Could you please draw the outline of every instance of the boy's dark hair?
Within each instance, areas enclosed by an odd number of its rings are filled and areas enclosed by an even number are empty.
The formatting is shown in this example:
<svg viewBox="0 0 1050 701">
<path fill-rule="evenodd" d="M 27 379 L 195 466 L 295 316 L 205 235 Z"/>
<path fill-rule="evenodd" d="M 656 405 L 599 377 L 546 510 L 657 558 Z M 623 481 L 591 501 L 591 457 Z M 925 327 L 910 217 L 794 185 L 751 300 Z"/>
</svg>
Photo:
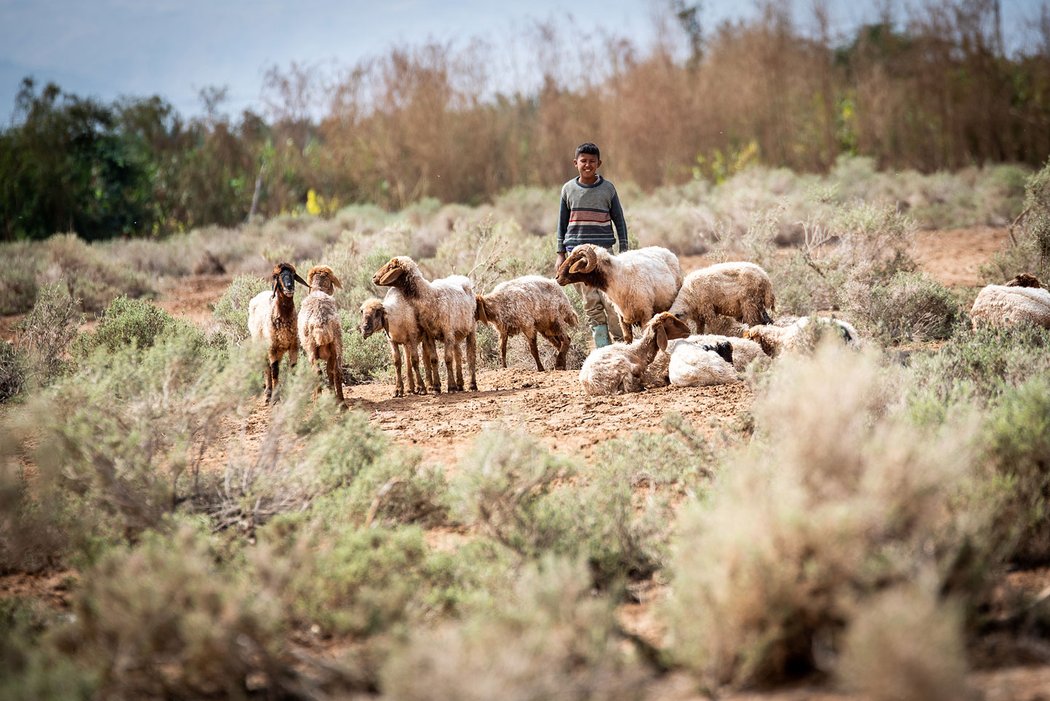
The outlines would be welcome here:
<svg viewBox="0 0 1050 701">
<path fill-rule="evenodd" d="M 586 154 L 593 155 L 600 160 L 600 151 L 597 145 L 591 142 L 587 142 L 580 145 L 576 148 L 575 157 L 578 157 L 582 154 Z"/>
</svg>

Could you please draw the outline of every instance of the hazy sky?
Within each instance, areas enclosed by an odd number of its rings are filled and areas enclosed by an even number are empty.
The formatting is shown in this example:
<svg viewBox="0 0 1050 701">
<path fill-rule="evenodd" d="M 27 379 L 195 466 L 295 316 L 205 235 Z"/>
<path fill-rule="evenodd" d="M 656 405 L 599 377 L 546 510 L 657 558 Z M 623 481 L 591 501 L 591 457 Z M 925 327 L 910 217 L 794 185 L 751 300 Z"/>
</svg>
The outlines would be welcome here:
<svg viewBox="0 0 1050 701">
<path fill-rule="evenodd" d="M 668 0 L 606 0 L 572 3 L 543 0 L 524 2 L 405 0 L 335 2 L 315 0 L 0 0 L 0 123 L 7 124 L 21 78 L 32 75 L 40 85 L 54 80 L 64 91 L 111 100 L 123 95 L 136 96 L 161 95 L 185 115 L 200 113 L 199 89 L 211 86 L 230 88 L 224 110 L 234 114 L 247 107 L 259 108 L 264 71 L 271 66 L 286 67 L 293 61 L 309 65 L 352 64 L 362 59 L 385 54 L 392 46 L 416 46 L 432 40 L 460 45 L 477 36 L 497 47 L 508 37 L 523 34 L 541 22 L 565 23 L 585 41 L 601 35 L 585 29 L 592 27 L 620 36 L 630 35 L 642 48 L 651 40 L 655 19 Z M 875 0 L 830 0 L 833 26 L 841 32 L 875 16 Z M 703 0 L 703 19 L 706 25 L 753 12 L 754 4 L 746 0 Z M 1004 23 L 1008 28 L 1038 14 L 1039 0 L 1003 0 Z M 796 0 L 800 14 L 810 8 L 810 0 Z"/>
</svg>

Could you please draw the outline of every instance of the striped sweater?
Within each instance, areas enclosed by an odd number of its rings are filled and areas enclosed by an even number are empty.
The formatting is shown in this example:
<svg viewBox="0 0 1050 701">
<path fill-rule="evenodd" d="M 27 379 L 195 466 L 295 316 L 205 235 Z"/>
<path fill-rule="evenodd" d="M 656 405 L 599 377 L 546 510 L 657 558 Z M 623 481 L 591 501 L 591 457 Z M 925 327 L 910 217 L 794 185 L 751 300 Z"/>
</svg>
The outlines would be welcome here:
<svg viewBox="0 0 1050 701">
<path fill-rule="evenodd" d="M 562 253 L 576 246 L 587 243 L 609 248 L 618 242 L 620 252 L 627 250 L 627 229 L 619 199 L 613 184 L 599 175 L 597 182 L 592 185 L 582 185 L 575 177 L 562 187 L 559 222 L 557 236 L 557 252 Z"/>
</svg>

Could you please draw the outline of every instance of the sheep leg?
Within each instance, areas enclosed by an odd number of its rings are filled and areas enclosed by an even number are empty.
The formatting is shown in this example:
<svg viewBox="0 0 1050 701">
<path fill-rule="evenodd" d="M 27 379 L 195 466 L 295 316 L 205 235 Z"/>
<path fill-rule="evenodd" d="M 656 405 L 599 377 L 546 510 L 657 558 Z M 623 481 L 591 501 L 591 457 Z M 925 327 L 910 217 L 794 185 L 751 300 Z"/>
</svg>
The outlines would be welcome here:
<svg viewBox="0 0 1050 701">
<path fill-rule="evenodd" d="M 269 368 L 266 399 L 267 401 L 272 403 L 273 399 L 273 391 L 279 381 L 279 370 L 280 358 L 270 361 Z"/>
<path fill-rule="evenodd" d="M 335 393 L 341 406 L 345 407 L 346 404 L 343 390 L 341 372 L 339 366 L 338 359 L 335 353 L 329 351 L 327 362 L 327 370 L 330 386 Z"/>
<path fill-rule="evenodd" d="M 537 365 L 537 370 L 542 372 L 544 369 L 540 359 L 535 332 L 526 336 L 529 349 Z"/>
<path fill-rule="evenodd" d="M 427 368 L 427 373 L 431 383 L 431 386 L 435 394 L 441 394 L 441 386 L 439 370 L 439 361 L 437 356 L 436 343 L 434 339 L 430 337 L 426 337 L 423 341 L 424 349 L 424 361 Z"/>
<path fill-rule="evenodd" d="M 426 390 L 419 368 L 418 350 L 415 343 L 407 343 L 408 362 L 409 364 L 407 369 L 409 392 L 413 394 L 425 394 Z"/>
<path fill-rule="evenodd" d="M 623 331 L 624 341 L 627 345 L 633 342 L 633 326 L 624 317 L 620 316 L 619 318 L 622 331 Z"/>
<path fill-rule="evenodd" d="M 500 332 L 500 348 L 501 354 L 502 366 L 505 370 L 507 367 L 507 352 L 508 334 L 504 332 Z"/>
<path fill-rule="evenodd" d="M 272 364 L 268 359 L 264 372 L 265 398 L 265 402 L 269 405 L 272 395 L 273 377 L 272 368 Z"/>
<path fill-rule="evenodd" d="M 468 366 L 470 377 L 470 384 L 469 388 L 472 392 L 478 390 L 476 379 L 476 334 L 473 330 L 466 336 L 466 349 Z"/>
<path fill-rule="evenodd" d="M 550 342 L 557 352 L 554 369 L 559 370 L 565 370 L 567 365 L 567 356 L 571 345 L 571 341 L 568 335 L 562 331 L 560 327 L 555 329 L 549 334 L 544 334 L 544 337 Z"/>
<path fill-rule="evenodd" d="M 444 358 L 446 370 L 446 377 L 447 391 L 451 393 L 462 389 L 458 386 L 454 368 L 454 358 L 457 348 L 455 341 L 450 341 L 446 339 L 444 342 Z"/>
<path fill-rule="evenodd" d="M 458 391 L 463 391 L 465 386 L 463 376 L 463 348 L 459 339 L 457 338 L 453 346 L 454 360 L 456 375 L 456 381 Z"/>
<path fill-rule="evenodd" d="M 392 360 L 395 366 L 396 384 L 394 395 L 395 398 L 404 396 L 404 386 L 402 372 L 402 361 L 400 345 L 391 341 Z"/>
</svg>

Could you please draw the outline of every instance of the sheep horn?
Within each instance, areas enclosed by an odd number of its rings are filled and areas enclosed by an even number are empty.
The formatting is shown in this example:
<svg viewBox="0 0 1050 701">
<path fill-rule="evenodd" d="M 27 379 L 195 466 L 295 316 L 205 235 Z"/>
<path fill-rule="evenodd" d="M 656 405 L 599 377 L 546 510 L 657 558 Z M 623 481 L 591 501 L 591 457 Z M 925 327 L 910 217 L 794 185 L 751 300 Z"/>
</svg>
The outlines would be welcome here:
<svg viewBox="0 0 1050 701">
<path fill-rule="evenodd" d="M 597 256 L 592 247 L 580 247 L 579 252 L 583 255 L 583 259 L 576 260 L 571 266 L 569 270 L 570 273 L 588 273 L 594 270 L 597 265 Z"/>
</svg>

